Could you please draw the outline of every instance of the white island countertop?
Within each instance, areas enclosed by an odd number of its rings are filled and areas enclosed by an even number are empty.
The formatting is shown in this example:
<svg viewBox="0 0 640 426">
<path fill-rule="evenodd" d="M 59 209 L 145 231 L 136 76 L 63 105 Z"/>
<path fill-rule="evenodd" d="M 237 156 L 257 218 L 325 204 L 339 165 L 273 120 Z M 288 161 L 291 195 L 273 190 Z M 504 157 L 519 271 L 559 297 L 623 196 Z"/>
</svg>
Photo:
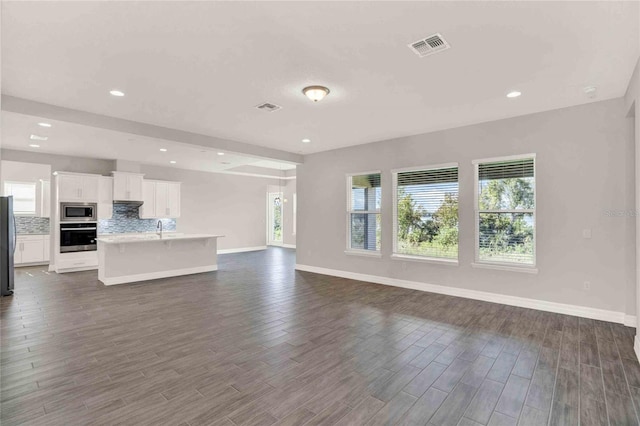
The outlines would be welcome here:
<svg viewBox="0 0 640 426">
<path fill-rule="evenodd" d="M 223 237 L 223 235 L 203 234 L 189 234 L 170 232 L 161 234 L 157 233 L 143 233 L 135 234 L 113 235 L 102 235 L 97 238 L 97 241 L 109 244 L 114 244 L 135 243 L 155 241 L 164 241 L 187 240 L 199 239 L 218 238 Z"/>
<path fill-rule="evenodd" d="M 222 235 L 204 234 L 195 234 L 169 232 L 161 234 L 155 233 L 114 234 L 101 235 L 97 238 L 98 264 L 98 279 L 106 285 L 119 284 L 209 272 L 217 270 L 217 240 Z"/>
</svg>

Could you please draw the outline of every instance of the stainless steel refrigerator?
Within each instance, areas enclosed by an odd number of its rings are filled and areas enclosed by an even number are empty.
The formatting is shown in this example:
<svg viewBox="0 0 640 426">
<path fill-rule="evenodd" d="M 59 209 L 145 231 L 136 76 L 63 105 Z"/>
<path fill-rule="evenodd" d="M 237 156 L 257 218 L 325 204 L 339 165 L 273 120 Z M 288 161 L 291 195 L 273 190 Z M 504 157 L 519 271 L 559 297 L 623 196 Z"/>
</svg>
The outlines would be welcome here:
<svg viewBox="0 0 640 426">
<path fill-rule="evenodd" d="M 0 274 L 1 296 L 7 296 L 12 295 L 14 287 L 14 254 L 17 240 L 15 219 L 13 212 L 13 196 L 2 196 L 0 199 Z"/>
</svg>

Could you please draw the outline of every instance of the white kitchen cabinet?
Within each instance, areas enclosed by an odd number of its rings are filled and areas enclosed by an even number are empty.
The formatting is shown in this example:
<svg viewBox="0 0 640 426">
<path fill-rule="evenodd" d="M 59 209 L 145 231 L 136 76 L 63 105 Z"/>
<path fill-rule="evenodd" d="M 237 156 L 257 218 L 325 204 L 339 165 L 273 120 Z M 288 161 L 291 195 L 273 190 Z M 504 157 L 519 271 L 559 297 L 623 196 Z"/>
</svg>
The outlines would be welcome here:
<svg viewBox="0 0 640 426">
<path fill-rule="evenodd" d="M 143 203 L 139 209 L 139 218 L 144 219 L 155 218 L 156 192 L 156 182 L 144 179 L 143 184 L 143 188 L 142 193 Z"/>
<path fill-rule="evenodd" d="M 181 182 L 153 181 L 145 180 L 143 186 L 143 204 L 139 209 L 140 218 L 176 218 L 180 216 L 181 198 Z"/>
<path fill-rule="evenodd" d="M 58 190 L 59 198 L 62 202 L 63 200 L 70 201 L 78 201 L 81 199 L 82 177 L 79 175 L 66 175 L 58 174 Z"/>
<path fill-rule="evenodd" d="M 113 188 L 113 199 L 120 201 L 143 201 L 143 174 L 124 172 L 112 172 L 114 181 Z"/>
<path fill-rule="evenodd" d="M 160 218 L 164 218 L 169 217 L 168 198 L 168 184 L 165 182 L 156 182 L 156 192 L 155 217 Z"/>
<path fill-rule="evenodd" d="M 58 178 L 57 182 L 58 188 L 58 195 L 59 201 L 72 201 L 93 202 L 97 202 L 99 189 L 99 175 L 66 174 L 58 173 Z"/>
<path fill-rule="evenodd" d="M 111 219 L 113 215 L 113 183 L 114 179 L 111 177 L 105 176 L 99 176 L 99 186 L 98 209 L 98 219 Z"/>
<path fill-rule="evenodd" d="M 49 249 L 48 245 L 49 243 L 49 237 L 42 235 L 19 235 L 17 238 L 17 243 L 16 250 L 14 254 L 14 265 L 41 263 L 48 261 Z"/>
</svg>

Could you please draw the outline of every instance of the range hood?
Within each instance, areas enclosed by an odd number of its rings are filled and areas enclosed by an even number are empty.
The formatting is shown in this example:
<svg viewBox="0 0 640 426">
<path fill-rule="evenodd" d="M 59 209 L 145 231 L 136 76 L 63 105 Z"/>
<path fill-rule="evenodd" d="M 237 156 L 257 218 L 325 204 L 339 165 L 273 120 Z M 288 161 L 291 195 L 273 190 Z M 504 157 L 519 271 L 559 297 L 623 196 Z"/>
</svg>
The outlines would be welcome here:
<svg viewBox="0 0 640 426">
<path fill-rule="evenodd" d="M 142 201 L 121 200 L 120 200 L 113 200 L 113 204 L 116 205 L 125 205 L 137 207 L 138 207 L 144 204 L 143 203 Z"/>
</svg>

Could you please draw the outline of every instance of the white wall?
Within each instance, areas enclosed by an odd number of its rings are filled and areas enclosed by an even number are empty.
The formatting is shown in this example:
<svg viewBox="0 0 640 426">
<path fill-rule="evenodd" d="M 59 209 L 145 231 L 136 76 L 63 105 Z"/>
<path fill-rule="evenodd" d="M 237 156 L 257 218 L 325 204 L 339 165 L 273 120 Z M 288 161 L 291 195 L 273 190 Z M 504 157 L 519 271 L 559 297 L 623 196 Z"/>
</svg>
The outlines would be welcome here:
<svg viewBox="0 0 640 426">
<path fill-rule="evenodd" d="M 62 171 L 82 173 L 88 173 L 108 175 L 115 169 L 115 162 L 111 160 L 93 159 L 78 157 L 49 154 L 27 151 L 22 151 L 2 149 L 1 156 L 3 160 L 17 161 L 21 162 L 47 164 L 51 165 L 51 171 Z"/>
<path fill-rule="evenodd" d="M 297 264 L 410 281 L 593 308 L 635 315 L 635 304 L 626 301 L 635 300 L 634 217 L 607 217 L 606 210 L 632 210 L 634 206 L 634 153 L 632 123 L 625 118 L 623 98 L 443 131 L 396 139 L 305 156 L 305 162 L 297 169 L 298 206 Z M 472 160 L 536 152 L 537 182 L 537 274 L 471 268 L 474 257 L 474 181 Z M 459 231 L 459 267 L 391 259 L 392 231 L 391 169 L 425 165 L 459 162 L 460 195 Z M 346 204 L 345 174 L 382 169 L 382 259 L 345 255 Z M 593 239 L 583 239 L 582 229 L 592 229 Z M 592 283 L 589 292 L 582 289 L 585 281 Z"/>
<path fill-rule="evenodd" d="M 639 58 L 630 81 L 625 97 L 625 109 L 629 118 L 635 122 L 635 179 L 636 185 L 635 189 L 636 199 L 636 249 L 635 253 L 636 265 L 636 278 L 635 282 L 636 292 L 636 298 L 635 300 L 636 306 L 640 306 L 640 58 Z M 640 341 L 637 334 L 634 346 L 636 353 L 640 359 Z M 636 329 L 640 331 L 640 317 L 638 315 Z"/>
<path fill-rule="evenodd" d="M 228 174 L 202 172 L 142 165 L 140 170 L 147 178 L 182 182 L 181 189 L 181 216 L 177 221 L 177 232 L 194 233 L 209 233 L 226 235 L 217 241 L 219 250 L 266 246 L 266 204 L 265 197 L 267 185 L 275 180 L 262 178 Z"/>
<path fill-rule="evenodd" d="M 283 225 L 283 242 L 287 247 L 296 246 L 296 236 L 293 225 L 294 221 L 294 195 L 297 189 L 296 179 L 286 180 L 286 184 L 284 187 L 284 196 L 288 201 L 285 203 L 283 212 L 284 216 Z"/>
</svg>

